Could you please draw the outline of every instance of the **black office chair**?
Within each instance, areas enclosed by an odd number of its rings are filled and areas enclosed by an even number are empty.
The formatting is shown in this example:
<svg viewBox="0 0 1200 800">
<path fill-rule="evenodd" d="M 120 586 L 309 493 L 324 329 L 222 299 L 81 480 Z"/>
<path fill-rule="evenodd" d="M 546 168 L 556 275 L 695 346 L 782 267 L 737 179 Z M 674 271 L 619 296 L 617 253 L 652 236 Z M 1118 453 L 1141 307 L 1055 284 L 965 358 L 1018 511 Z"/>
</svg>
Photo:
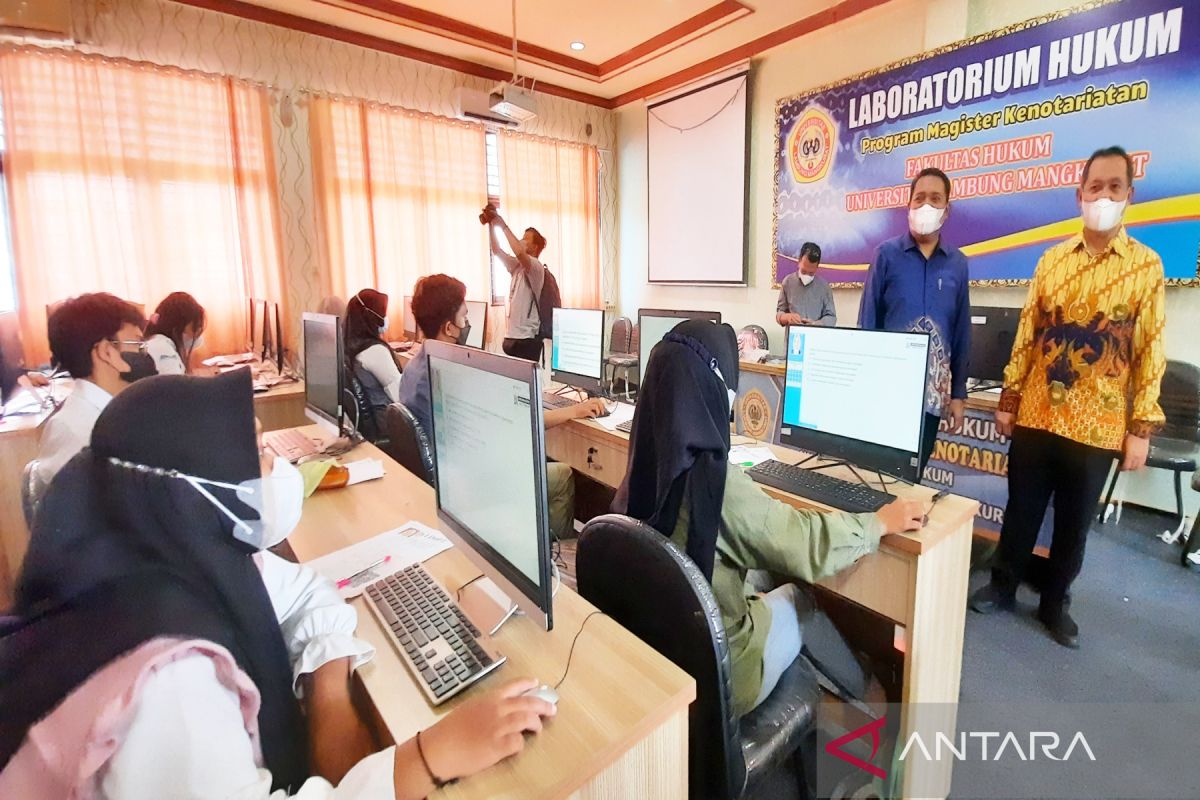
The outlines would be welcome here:
<svg viewBox="0 0 1200 800">
<path fill-rule="evenodd" d="M 383 447 L 387 438 L 384 417 L 386 410 L 386 404 L 377 404 L 372 401 L 372 396 L 383 399 L 387 396 L 378 380 L 369 371 L 355 363 L 346 369 L 347 387 L 354 400 L 354 420 L 356 429 L 361 436 L 378 446 Z"/>
<path fill-rule="evenodd" d="M 1200 551 L 1200 515 L 1198 515 L 1191 530 L 1190 535 L 1181 553 L 1180 559 L 1182 566 L 1189 567 L 1191 563 L 1190 556 Z M 1200 492 L 1200 469 L 1193 474 L 1191 486 L 1194 491 Z"/>
<path fill-rule="evenodd" d="M 769 350 L 769 338 L 767 332 L 764 327 L 756 324 L 744 325 L 739 333 L 750 333 L 754 336 L 757 349 L 764 350 Z"/>
<path fill-rule="evenodd" d="M 400 403 L 393 403 L 387 407 L 385 415 L 386 444 L 381 445 L 381 449 L 406 469 L 423 480 L 432 487 L 435 483 L 433 455 L 430 441 L 416 418 L 406 406 Z"/>
<path fill-rule="evenodd" d="M 20 490 L 22 509 L 27 529 L 32 530 L 34 517 L 44 488 L 38 474 L 38 460 L 33 460 L 25 465 L 22 474 Z"/>
<path fill-rule="evenodd" d="M 739 720 L 733 713 L 731 667 L 723 621 L 710 586 L 693 562 L 668 539 L 645 524 L 621 515 L 605 515 L 591 520 L 580 533 L 576 562 L 579 594 L 696 679 L 697 698 L 689 710 L 689 797 L 728 800 L 804 797 L 812 792 L 805 784 L 803 757 L 815 748 L 815 714 L 820 695 L 816 671 L 808 660 L 801 656 L 783 675 L 774 690 L 762 704 Z"/>
<path fill-rule="evenodd" d="M 1185 521 L 1182 480 L 1185 473 L 1194 473 L 1200 465 L 1200 367 L 1182 361 L 1168 361 L 1160 391 L 1160 404 L 1167 422 L 1161 432 L 1151 437 L 1146 466 L 1150 468 L 1165 469 L 1173 472 L 1177 511 L 1177 525 L 1174 531 L 1167 531 L 1163 538 L 1173 542 L 1181 538 Z M 1114 472 L 1100 514 L 1100 522 L 1104 521 L 1105 512 L 1112 500 L 1120 472 Z"/>
<path fill-rule="evenodd" d="M 610 331 L 608 354 L 605 359 L 604 368 L 604 380 L 608 380 L 608 369 L 612 365 L 608 359 L 615 355 L 620 356 L 628 354 L 633 325 L 628 317 L 619 317 L 613 321 Z M 615 379 L 615 366 L 612 372 Z"/>
</svg>

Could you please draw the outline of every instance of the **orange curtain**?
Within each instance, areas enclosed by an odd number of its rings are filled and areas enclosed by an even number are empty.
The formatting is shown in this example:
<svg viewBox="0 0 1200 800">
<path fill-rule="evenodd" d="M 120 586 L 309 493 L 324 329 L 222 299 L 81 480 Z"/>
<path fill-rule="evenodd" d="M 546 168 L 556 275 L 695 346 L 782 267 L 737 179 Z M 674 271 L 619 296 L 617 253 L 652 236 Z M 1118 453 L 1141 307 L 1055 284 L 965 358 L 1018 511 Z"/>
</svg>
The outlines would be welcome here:
<svg viewBox="0 0 1200 800">
<path fill-rule="evenodd" d="M 246 347 L 248 295 L 283 302 L 279 216 L 269 132 L 268 97 L 263 89 L 226 78 L 66 52 L 23 49 L 0 52 L 0 85 L 6 140 L 5 167 L 9 191 L 20 315 L 27 355 L 33 364 L 46 360 L 45 306 L 81 292 L 106 291 L 144 305 L 148 315 L 165 295 L 176 290 L 190 292 L 207 310 L 206 352 L 233 352 Z"/>
<path fill-rule="evenodd" d="M 450 274 L 467 284 L 467 299 L 484 301 L 490 297 L 486 232 L 477 217 L 487 201 L 484 129 L 480 126 L 355 100 L 313 97 L 310 104 L 310 134 L 313 146 L 315 191 L 327 273 L 328 293 L 348 298 L 367 286 L 389 294 L 392 330 L 400 331 L 404 295 L 411 295 L 417 278 L 434 273 Z"/>
<path fill-rule="evenodd" d="M 527 227 L 534 227 L 547 238 L 547 246 L 540 259 L 555 275 L 566 307 L 601 308 L 599 238 L 598 154 L 594 146 L 538 138 L 507 132 L 500 132 L 500 188 L 501 212 L 517 236 Z"/>
</svg>

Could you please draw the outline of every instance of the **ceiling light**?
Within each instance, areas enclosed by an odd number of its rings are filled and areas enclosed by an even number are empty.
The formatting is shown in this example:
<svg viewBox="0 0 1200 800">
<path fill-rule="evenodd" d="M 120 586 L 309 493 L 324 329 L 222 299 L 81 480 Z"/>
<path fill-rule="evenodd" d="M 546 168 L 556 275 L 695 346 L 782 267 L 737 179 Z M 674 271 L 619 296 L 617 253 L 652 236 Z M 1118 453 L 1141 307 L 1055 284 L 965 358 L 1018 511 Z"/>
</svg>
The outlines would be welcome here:
<svg viewBox="0 0 1200 800">
<path fill-rule="evenodd" d="M 572 41 L 570 44 L 570 48 L 575 51 L 581 51 L 585 49 L 585 44 L 580 41 Z"/>
</svg>

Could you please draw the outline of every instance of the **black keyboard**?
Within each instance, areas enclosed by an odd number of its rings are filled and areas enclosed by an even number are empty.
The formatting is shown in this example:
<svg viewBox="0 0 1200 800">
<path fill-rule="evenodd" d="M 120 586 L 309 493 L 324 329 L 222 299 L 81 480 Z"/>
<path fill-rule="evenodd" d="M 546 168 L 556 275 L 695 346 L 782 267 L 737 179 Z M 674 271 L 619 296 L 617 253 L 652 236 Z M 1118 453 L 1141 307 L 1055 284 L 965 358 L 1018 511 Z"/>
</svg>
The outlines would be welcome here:
<svg viewBox="0 0 1200 800">
<path fill-rule="evenodd" d="M 577 401 L 566 396 L 557 394 L 550 392 L 543 392 L 543 408 L 546 410 L 568 408 L 578 404 Z"/>
<path fill-rule="evenodd" d="M 616 426 L 616 430 L 628 434 L 632 433 L 633 422 L 631 418 L 630 420 L 620 423 Z"/>
<path fill-rule="evenodd" d="M 769 459 L 745 471 L 756 482 L 841 510 L 858 513 L 875 511 L 894 500 L 893 496 L 859 483 L 853 483 L 815 471 Z"/>
<path fill-rule="evenodd" d="M 504 662 L 505 658 L 495 651 L 489 639 L 474 626 L 458 606 L 420 565 L 414 565 L 369 585 L 363 590 L 369 605 L 390 634 L 397 649 L 415 676 L 431 703 L 437 705 L 449 699 Z"/>
</svg>

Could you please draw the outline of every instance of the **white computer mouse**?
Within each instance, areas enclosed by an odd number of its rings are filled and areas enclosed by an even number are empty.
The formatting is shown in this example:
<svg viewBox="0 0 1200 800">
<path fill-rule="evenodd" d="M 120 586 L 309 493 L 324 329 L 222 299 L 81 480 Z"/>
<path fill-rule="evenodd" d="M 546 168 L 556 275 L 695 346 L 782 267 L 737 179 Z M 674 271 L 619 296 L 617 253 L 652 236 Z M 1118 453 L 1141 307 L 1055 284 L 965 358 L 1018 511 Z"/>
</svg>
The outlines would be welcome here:
<svg viewBox="0 0 1200 800">
<path fill-rule="evenodd" d="M 536 697 L 549 703 L 556 706 L 559 698 L 555 689 L 545 684 L 542 684 L 523 693 L 523 696 L 527 696 Z"/>
</svg>

